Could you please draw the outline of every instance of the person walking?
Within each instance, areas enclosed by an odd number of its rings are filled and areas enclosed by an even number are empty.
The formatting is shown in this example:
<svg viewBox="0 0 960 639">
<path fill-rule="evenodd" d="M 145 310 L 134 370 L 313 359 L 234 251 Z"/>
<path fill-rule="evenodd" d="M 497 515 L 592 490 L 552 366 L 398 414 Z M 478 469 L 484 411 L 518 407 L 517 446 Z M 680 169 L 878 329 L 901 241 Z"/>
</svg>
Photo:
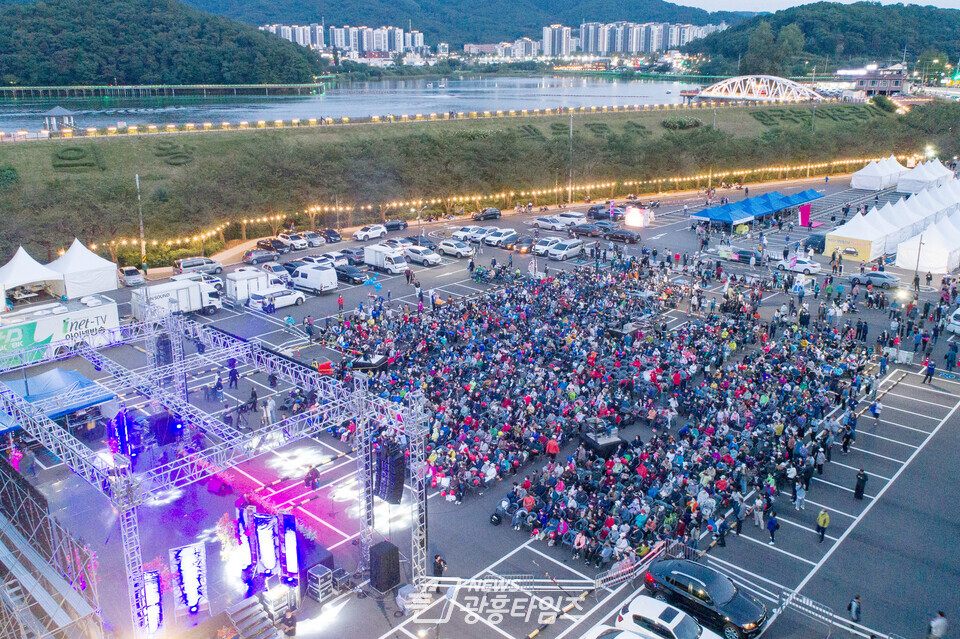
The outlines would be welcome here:
<svg viewBox="0 0 960 639">
<path fill-rule="evenodd" d="M 238 385 L 239 375 L 236 366 L 231 366 L 228 373 L 228 389 L 237 389 Z"/>
<path fill-rule="evenodd" d="M 739 499 L 736 506 L 736 521 L 735 534 L 739 537 L 742 532 L 743 523 L 747 515 L 747 507 L 743 500 L 744 499 Z"/>
<path fill-rule="evenodd" d="M 753 519 L 756 527 L 760 528 L 763 522 L 764 500 L 760 494 L 758 493 L 753 506 Z"/>
<path fill-rule="evenodd" d="M 945 614 L 941 609 L 937 614 L 929 623 L 928 636 L 931 639 L 940 639 L 946 636 L 947 628 L 948 626 Z"/>
<path fill-rule="evenodd" d="M 875 419 L 874 426 L 878 425 L 880 416 L 882 409 L 882 402 L 878 399 L 876 399 L 871 406 L 870 410 L 873 415 Z"/>
<path fill-rule="evenodd" d="M 861 597 L 858 593 L 848 604 L 847 609 L 852 622 L 859 623 L 861 619 L 862 607 Z"/>
<path fill-rule="evenodd" d="M 867 474 L 864 469 L 860 469 L 856 477 L 856 483 L 854 493 L 854 498 L 860 500 L 864 499 L 864 491 L 868 478 Z"/>
<path fill-rule="evenodd" d="M 770 538 L 769 545 L 775 545 L 775 535 L 777 530 L 779 529 L 780 525 L 776 518 L 776 511 L 771 511 L 770 517 L 767 522 L 767 529 L 769 533 Z"/>
<path fill-rule="evenodd" d="M 437 554 L 434 559 L 433 568 L 433 575 L 436 577 L 442 577 L 447 568 L 447 564 L 445 560 L 441 555 Z M 438 584 L 436 588 L 436 592 L 439 593 L 440 591 L 440 585 Z"/>
<path fill-rule="evenodd" d="M 800 480 L 797 480 L 795 484 L 794 491 L 796 496 L 794 500 L 795 507 L 797 511 L 804 510 L 805 508 L 805 502 L 806 490 Z"/>
<path fill-rule="evenodd" d="M 823 543 L 828 526 L 829 528 L 830 520 L 829 515 L 825 509 L 821 509 L 817 517 L 817 523 L 816 530 L 819 535 L 819 543 Z"/>
<path fill-rule="evenodd" d="M 339 311 L 342 312 L 344 307 L 344 300 L 342 296 L 343 295 L 338 295 L 337 302 Z"/>
</svg>

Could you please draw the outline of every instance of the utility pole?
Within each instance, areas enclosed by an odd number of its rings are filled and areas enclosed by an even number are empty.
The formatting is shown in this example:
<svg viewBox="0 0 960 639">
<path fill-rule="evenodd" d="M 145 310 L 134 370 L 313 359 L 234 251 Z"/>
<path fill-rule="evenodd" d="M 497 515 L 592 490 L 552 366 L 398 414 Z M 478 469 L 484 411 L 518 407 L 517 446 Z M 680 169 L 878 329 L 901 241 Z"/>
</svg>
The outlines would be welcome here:
<svg viewBox="0 0 960 639">
<path fill-rule="evenodd" d="M 141 254 L 141 269 L 145 266 L 146 262 L 145 260 L 146 252 L 145 248 L 144 227 L 142 208 L 141 190 L 139 180 L 139 175 L 135 173 L 135 179 L 137 191 L 139 218 L 139 230 Z"/>
<path fill-rule="evenodd" d="M 572 195 L 573 181 L 573 112 L 571 109 L 570 114 L 569 139 L 569 172 L 568 195 L 568 203 L 572 205 L 573 199 Z"/>
</svg>

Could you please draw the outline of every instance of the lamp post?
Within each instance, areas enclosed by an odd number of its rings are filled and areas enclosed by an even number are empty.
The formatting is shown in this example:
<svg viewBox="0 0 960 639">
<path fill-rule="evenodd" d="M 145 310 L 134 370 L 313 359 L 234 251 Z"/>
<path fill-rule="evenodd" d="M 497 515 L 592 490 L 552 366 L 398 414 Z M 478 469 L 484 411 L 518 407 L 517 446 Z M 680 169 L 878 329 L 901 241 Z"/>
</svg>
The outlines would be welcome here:
<svg viewBox="0 0 960 639">
<path fill-rule="evenodd" d="M 917 284 L 917 289 L 916 293 L 919 293 L 919 270 L 920 256 L 922 248 L 924 244 L 923 239 L 923 233 L 919 234 L 918 252 L 915 270 L 915 276 L 914 280 Z"/>
<path fill-rule="evenodd" d="M 141 268 L 145 268 L 146 262 L 145 258 L 146 254 L 144 234 L 144 227 L 142 209 L 142 203 L 139 179 L 139 175 L 135 174 L 135 180 L 136 184 L 138 201 L 139 223 L 140 248 L 141 250 Z"/>
</svg>

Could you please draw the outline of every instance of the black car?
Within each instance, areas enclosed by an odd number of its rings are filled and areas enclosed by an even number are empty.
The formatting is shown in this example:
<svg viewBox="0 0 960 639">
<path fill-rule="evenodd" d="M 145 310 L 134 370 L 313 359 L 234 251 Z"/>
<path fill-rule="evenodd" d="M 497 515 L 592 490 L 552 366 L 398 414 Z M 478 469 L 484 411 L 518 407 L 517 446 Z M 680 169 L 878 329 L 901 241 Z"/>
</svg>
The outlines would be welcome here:
<svg viewBox="0 0 960 639">
<path fill-rule="evenodd" d="M 299 260 L 294 260 L 280 264 L 291 275 L 299 268 L 303 266 L 311 265 L 311 263 Z"/>
<path fill-rule="evenodd" d="M 619 207 L 613 207 L 613 212 L 611 215 L 611 207 L 608 205 L 596 205 L 588 209 L 586 216 L 589 218 L 598 220 L 607 219 L 611 219 L 615 220 L 622 219 L 625 215 L 625 210 Z"/>
<path fill-rule="evenodd" d="M 315 231 L 328 243 L 336 243 L 341 241 L 342 239 L 341 235 L 335 230 L 331 228 L 327 228 L 321 230 Z"/>
<path fill-rule="evenodd" d="M 570 228 L 570 231 L 577 236 L 581 236 L 598 237 L 604 235 L 604 231 L 599 225 L 589 223 L 587 224 L 582 224 L 576 225 Z"/>
<path fill-rule="evenodd" d="M 596 226 L 601 228 L 604 234 L 608 234 L 611 232 L 620 228 L 618 224 L 613 221 L 597 221 L 593 223 Z"/>
<path fill-rule="evenodd" d="M 482 210 L 473 214 L 472 219 L 477 221 L 484 220 L 499 219 L 503 213 L 499 209 L 490 207 Z"/>
<path fill-rule="evenodd" d="M 404 230 L 408 228 L 408 222 L 404 220 L 396 219 L 388 220 L 382 224 L 389 231 Z"/>
<path fill-rule="evenodd" d="M 752 256 L 756 265 L 761 265 L 764 261 L 763 254 L 758 251 L 746 249 L 736 250 L 737 261 L 744 263 L 749 264 Z"/>
<path fill-rule="evenodd" d="M 346 266 L 334 267 L 338 280 L 352 284 L 362 284 L 366 279 L 365 273 L 355 266 Z"/>
<path fill-rule="evenodd" d="M 655 563 L 645 575 L 645 585 L 655 598 L 681 608 L 705 625 L 719 628 L 726 639 L 743 639 L 760 634 L 767 617 L 766 607 L 756 597 L 740 589 L 726 576 L 704 565 L 688 560 L 663 560 Z"/>
<path fill-rule="evenodd" d="M 505 248 L 521 253 L 530 253 L 534 244 L 537 240 L 532 237 L 524 235 L 520 235 L 509 241 L 504 247 Z"/>
<path fill-rule="evenodd" d="M 256 248 L 268 251 L 273 251 L 280 254 L 286 254 L 290 252 L 291 248 L 290 246 L 275 238 L 268 238 L 257 241 Z"/>
<path fill-rule="evenodd" d="M 637 232 L 627 229 L 617 229 L 607 233 L 607 239 L 614 241 L 628 243 L 636 243 L 640 241 L 640 236 Z"/>
<path fill-rule="evenodd" d="M 360 265 L 364 264 L 364 248 L 351 247 L 342 249 L 340 252 L 346 256 L 349 264 L 354 265 Z"/>
<path fill-rule="evenodd" d="M 417 235 L 413 236 L 410 236 L 405 239 L 411 241 L 414 245 L 423 247 L 431 250 L 436 251 L 437 247 L 437 243 L 432 240 L 428 237 L 424 235 Z"/>
<path fill-rule="evenodd" d="M 803 243 L 804 250 L 811 248 L 813 248 L 815 253 L 822 254 L 825 249 L 825 244 L 826 236 L 822 234 L 811 234 Z"/>
</svg>

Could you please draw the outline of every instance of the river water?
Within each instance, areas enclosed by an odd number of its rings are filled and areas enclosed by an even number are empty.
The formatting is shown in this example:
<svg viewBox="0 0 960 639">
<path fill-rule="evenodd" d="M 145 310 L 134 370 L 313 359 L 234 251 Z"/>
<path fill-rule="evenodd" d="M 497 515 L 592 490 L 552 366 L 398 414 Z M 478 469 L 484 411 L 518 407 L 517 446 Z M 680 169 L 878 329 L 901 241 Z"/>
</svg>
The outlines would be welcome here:
<svg viewBox="0 0 960 639">
<path fill-rule="evenodd" d="M 384 81 L 339 83 L 322 95 L 270 97 L 246 96 L 231 98 L 180 97 L 57 99 L 24 99 L 0 101 L 0 131 L 37 131 L 43 128 L 42 113 L 59 104 L 78 113 L 75 120 L 78 128 L 153 124 L 157 125 L 212 122 L 266 121 L 316 118 L 365 117 L 376 115 L 484 111 L 591 106 L 677 103 L 681 101 L 680 90 L 692 86 L 685 83 L 568 76 L 545 77 L 509 77 L 388 80 Z"/>
</svg>

